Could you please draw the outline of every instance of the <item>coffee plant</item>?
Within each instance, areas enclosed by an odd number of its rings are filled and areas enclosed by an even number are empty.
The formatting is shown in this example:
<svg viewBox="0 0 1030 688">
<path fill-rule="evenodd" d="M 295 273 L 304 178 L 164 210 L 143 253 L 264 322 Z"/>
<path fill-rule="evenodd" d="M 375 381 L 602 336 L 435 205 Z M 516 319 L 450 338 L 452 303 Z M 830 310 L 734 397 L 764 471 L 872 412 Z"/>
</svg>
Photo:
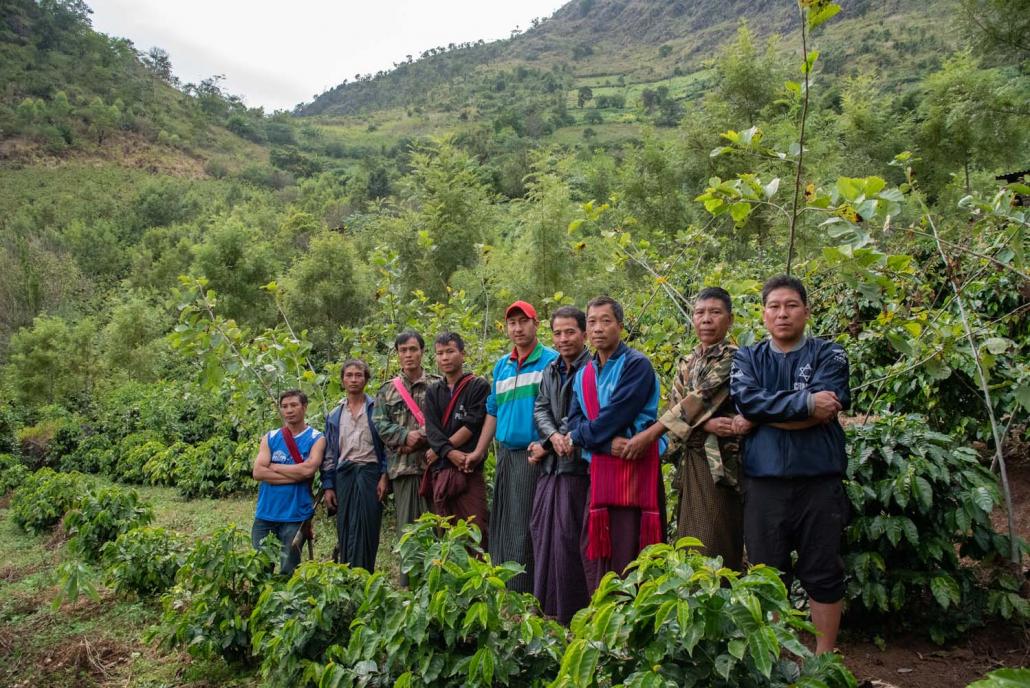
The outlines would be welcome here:
<svg viewBox="0 0 1030 688">
<path fill-rule="evenodd" d="M 253 549 L 248 535 L 233 525 L 219 530 L 208 539 L 198 541 L 187 555 L 176 576 L 176 585 L 162 597 L 162 625 L 155 633 L 164 647 L 180 646 L 196 657 L 221 657 L 232 664 L 249 664 L 253 662 L 250 618 L 265 585 L 273 580 L 274 565 L 279 559 L 279 543 L 268 537 L 258 550 Z"/>
<path fill-rule="evenodd" d="M 182 451 L 176 461 L 175 483 L 180 494 L 187 499 L 202 497 L 223 497 L 254 486 L 251 476 L 253 458 L 256 454 L 257 448 L 253 446 L 253 454 L 249 450 L 251 446 L 245 443 L 237 444 L 224 437 L 216 436 Z"/>
<path fill-rule="evenodd" d="M 125 436 L 114 449 L 104 455 L 100 468 L 101 473 L 112 480 L 132 484 L 142 484 L 144 480 L 143 465 L 152 453 L 163 447 L 159 439 L 159 433 L 152 430 L 146 430 Z"/>
<path fill-rule="evenodd" d="M 178 472 L 180 455 L 190 449 L 189 445 L 177 440 L 172 446 L 164 447 L 149 457 L 143 465 L 144 478 L 147 484 L 158 486 L 171 486 L 175 483 Z"/>
<path fill-rule="evenodd" d="M 573 638 L 564 655 L 555 688 L 598 686 L 752 686 L 756 687 L 802 685 L 853 688 L 857 683 L 836 655 L 813 656 L 796 634 L 813 629 L 790 604 L 786 589 L 775 570 L 759 565 L 743 576 L 721 566 L 720 560 L 703 557 L 695 549 L 702 544 L 694 538 L 683 538 L 674 545 L 655 545 L 644 550 L 623 579 L 610 574 L 603 579 L 588 608 L 579 612 L 571 623 Z"/>
<path fill-rule="evenodd" d="M 261 675 L 268 684 L 278 686 L 310 685 L 313 676 L 320 674 L 325 652 L 332 645 L 347 646 L 351 638 L 351 629 L 372 624 L 396 608 L 400 598 L 381 573 L 371 574 L 362 569 L 352 569 L 344 565 L 322 562 L 307 562 L 298 568 L 288 583 L 282 588 L 268 586 L 264 590 L 251 617 L 254 652 L 262 660 Z"/>
<path fill-rule="evenodd" d="M 119 469 L 121 473 L 117 480 L 132 484 L 144 484 L 148 482 L 145 468 L 149 461 L 164 454 L 167 448 L 160 440 L 155 438 L 138 444 L 133 444 L 123 448 L 124 454 L 123 460 L 119 461 Z"/>
<path fill-rule="evenodd" d="M 132 593 L 142 597 L 166 591 L 174 584 L 176 574 L 184 562 L 186 554 L 184 544 L 178 536 L 162 528 L 143 526 L 128 530 L 103 546 L 102 558 L 107 578 L 114 590 L 120 593 Z"/>
<path fill-rule="evenodd" d="M 921 416 L 887 415 L 870 424 L 850 428 L 849 466 L 846 487 L 855 515 L 846 533 L 846 563 L 850 576 L 847 591 L 850 623 L 881 624 L 885 616 L 898 624 L 925 627 L 938 643 L 980 621 L 984 611 L 1012 618 L 1027 618 L 1027 603 L 1016 594 L 1019 585 L 1001 564 L 1009 551 L 1009 538 L 994 531 L 989 514 L 1001 502 L 996 481 L 974 450 L 959 445 L 952 437 L 930 430 Z M 969 565 L 977 561 L 986 569 L 996 568 L 990 606 L 985 601 L 984 572 Z"/>
<path fill-rule="evenodd" d="M 537 615 L 534 597 L 506 590 L 505 582 L 522 569 L 512 563 L 493 565 L 479 547 L 480 532 L 462 520 L 452 526 L 447 519 L 427 513 L 403 534 L 397 548 L 411 587 L 386 596 L 384 603 L 352 624 L 349 643 L 332 645 L 325 651 L 325 667 L 310 667 L 312 679 L 320 685 L 361 686 L 545 686 L 554 678 L 565 643 L 565 631 L 558 624 Z M 366 587 L 366 597 L 379 593 L 374 578 Z"/>
<path fill-rule="evenodd" d="M 101 472 L 101 466 L 113 465 L 113 452 L 117 449 L 115 445 L 106 433 L 95 432 L 84 436 L 74 452 L 64 455 L 59 462 L 59 467 L 62 472 L 76 471 L 93 474 Z"/>
<path fill-rule="evenodd" d="M 22 464 L 18 458 L 10 454 L 0 454 L 0 497 L 19 487 L 28 478 L 30 474 L 29 470 Z"/>
<path fill-rule="evenodd" d="M 66 473 L 58 473 L 49 468 L 42 468 L 29 476 L 14 493 L 11 502 L 12 520 L 22 529 L 33 534 L 38 534 L 48 530 L 60 522 L 66 512 L 75 506 L 80 496 L 93 482 L 86 476 L 78 472 Z"/>
<path fill-rule="evenodd" d="M 128 531 L 138 527 L 148 525 L 153 519 L 153 508 L 148 504 L 141 502 L 135 490 L 114 486 L 88 490 L 77 499 L 74 507 L 65 515 L 64 526 L 70 537 L 68 544 L 70 551 L 85 560 L 93 562 L 100 560 L 103 546 Z"/>
</svg>

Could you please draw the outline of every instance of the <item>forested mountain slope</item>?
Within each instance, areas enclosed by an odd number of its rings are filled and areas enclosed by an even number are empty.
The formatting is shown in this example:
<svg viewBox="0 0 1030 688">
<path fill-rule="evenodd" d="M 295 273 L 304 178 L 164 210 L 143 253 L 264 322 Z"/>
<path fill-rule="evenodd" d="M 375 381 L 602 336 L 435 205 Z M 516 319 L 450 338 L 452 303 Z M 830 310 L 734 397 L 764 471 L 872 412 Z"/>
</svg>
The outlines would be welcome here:
<svg viewBox="0 0 1030 688">
<path fill-rule="evenodd" d="M 770 0 L 699 1 L 675 0 L 572 0 L 547 19 L 534 20 L 530 29 L 509 39 L 487 43 L 481 41 L 425 50 L 417 60 L 410 59 L 375 75 L 357 75 L 296 109 L 301 115 L 367 113 L 384 108 L 414 106 L 452 109 L 481 104 L 480 91 L 502 90 L 501 81 L 510 72 L 544 75 L 544 93 L 588 79 L 608 78 L 612 83 L 648 83 L 700 73 L 743 21 L 748 23 L 760 39 L 798 29 L 799 15 L 793 3 Z M 931 18 L 955 11 L 954 0 L 921 3 L 908 0 L 861 0 L 847 4 L 830 32 L 847 40 L 841 43 L 827 41 L 824 68 L 831 73 L 848 73 L 866 62 L 886 70 L 885 78 L 910 79 L 932 66 L 934 52 L 951 44 L 954 37 L 930 29 Z"/>
</svg>

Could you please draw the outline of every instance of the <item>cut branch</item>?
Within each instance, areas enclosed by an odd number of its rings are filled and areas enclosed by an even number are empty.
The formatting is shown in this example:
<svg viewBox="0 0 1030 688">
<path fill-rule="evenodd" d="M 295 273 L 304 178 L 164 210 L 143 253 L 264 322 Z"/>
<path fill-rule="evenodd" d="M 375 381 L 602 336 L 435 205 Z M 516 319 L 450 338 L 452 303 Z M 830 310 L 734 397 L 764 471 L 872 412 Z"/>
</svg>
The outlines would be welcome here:
<svg viewBox="0 0 1030 688">
<path fill-rule="evenodd" d="M 809 104 L 810 70 L 810 64 L 808 60 L 807 35 L 807 22 L 804 9 L 801 9 L 801 26 L 802 54 L 804 62 L 804 87 L 800 125 L 798 159 L 796 173 L 793 206 L 790 221 L 788 252 L 786 266 L 786 274 L 791 274 L 794 256 L 796 240 L 796 227 L 799 214 L 799 208 L 801 193 L 806 122 Z"/>
<path fill-rule="evenodd" d="M 988 382 L 982 364 L 976 339 L 969 321 L 964 302 L 960 290 L 948 268 L 949 261 L 935 223 L 931 215 L 924 205 L 924 213 L 935 240 L 937 249 L 945 268 L 945 273 L 954 293 L 960 316 L 970 347 L 987 410 L 995 445 L 995 455 L 991 470 L 999 469 L 999 476 L 1006 508 L 1010 543 L 1010 559 L 1015 564 L 1021 564 L 1022 554 L 1015 528 L 1013 506 L 1010 486 L 1008 480 L 1005 460 L 1003 454 L 1003 444 L 995 415 Z"/>
</svg>

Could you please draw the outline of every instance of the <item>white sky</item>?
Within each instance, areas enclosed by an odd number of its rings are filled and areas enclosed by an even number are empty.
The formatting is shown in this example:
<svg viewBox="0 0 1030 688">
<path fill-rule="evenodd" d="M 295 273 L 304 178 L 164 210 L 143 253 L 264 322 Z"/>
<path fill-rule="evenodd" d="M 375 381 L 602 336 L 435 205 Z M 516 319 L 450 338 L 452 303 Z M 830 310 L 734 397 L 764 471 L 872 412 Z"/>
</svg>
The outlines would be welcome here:
<svg viewBox="0 0 1030 688">
<path fill-rule="evenodd" d="M 514 26 L 526 30 L 534 17 L 548 17 L 567 0 L 378 0 L 370 1 L 342 0 L 87 0 L 93 11 L 93 27 L 102 33 L 130 39 L 143 53 L 155 45 L 169 52 L 175 74 L 184 82 L 196 82 L 216 74 L 224 75 L 223 89 L 242 97 L 250 107 L 263 106 L 268 111 L 292 107 L 359 73 L 374 73 L 432 47 L 481 39 L 490 40 L 508 37 Z"/>
</svg>

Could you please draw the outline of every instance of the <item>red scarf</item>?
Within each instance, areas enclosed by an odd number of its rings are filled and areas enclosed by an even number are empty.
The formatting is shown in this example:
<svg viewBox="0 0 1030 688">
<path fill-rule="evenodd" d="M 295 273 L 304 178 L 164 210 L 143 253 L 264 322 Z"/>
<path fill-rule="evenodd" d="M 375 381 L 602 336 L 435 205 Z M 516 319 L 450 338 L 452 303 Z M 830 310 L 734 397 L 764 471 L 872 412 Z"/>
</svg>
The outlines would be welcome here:
<svg viewBox="0 0 1030 688">
<path fill-rule="evenodd" d="M 640 536 L 640 548 L 663 541 L 661 521 L 658 511 L 658 485 L 660 465 L 658 443 L 650 445 L 643 456 L 632 461 L 597 452 L 592 452 L 590 470 L 591 495 L 588 522 L 587 558 L 591 560 L 610 558 L 612 553 L 609 507 L 631 507 L 641 509 Z M 582 387 L 586 415 L 589 420 L 595 420 L 600 412 L 595 365 L 591 361 L 583 368 Z"/>
</svg>

